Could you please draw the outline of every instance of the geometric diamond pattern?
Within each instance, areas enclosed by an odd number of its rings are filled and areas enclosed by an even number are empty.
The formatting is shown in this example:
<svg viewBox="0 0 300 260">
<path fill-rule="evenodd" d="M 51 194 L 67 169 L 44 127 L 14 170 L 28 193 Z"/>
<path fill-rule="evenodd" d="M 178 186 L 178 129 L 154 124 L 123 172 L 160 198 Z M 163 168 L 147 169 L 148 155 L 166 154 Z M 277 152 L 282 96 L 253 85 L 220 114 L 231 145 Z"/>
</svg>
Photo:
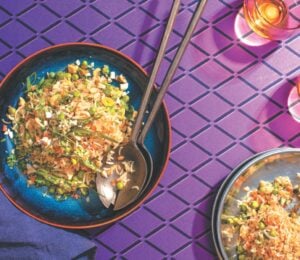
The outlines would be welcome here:
<svg viewBox="0 0 300 260">
<path fill-rule="evenodd" d="M 57 0 L 53 0 L 49 1 L 44 1 L 44 4 L 41 4 L 45 7 L 47 7 L 50 12 L 52 12 L 61 18 L 63 17 L 67 17 L 72 14 L 75 13 L 73 12 L 80 9 L 85 6 L 84 5 L 81 0 L 67 0 L 63 1 Z M 81 17 L 84 19 L 86 19 L 86 17 Z"/>
<path fill-rule="evenodd" d="M 141 243 L 136 245 L 134 248 L 123 254 L 126 259 L 138 259 L 137 256 L 141 256 L 141 253 L 143 253 L 144 257 L 142 258 L 147 259 L 147 256 L 149 256 L 153 259 L 162 259 L 164 256 L 163 252 L 160 251 L 156 249 L 156 247 L 146 242 L 141 242 Z M 99 259 L 110 259 L 112 258 L 108 258 L 102 257 L 102 254 L 99 254 Z"/>
<path fill-rule="evenodd" d="M 40 32 L 47 28 L 45 28 L 45 26 L 50 27 L 57 21 L 57 15 L 54 14 L 47 9 L 43 6 L 38 6 L 35 8 L 31 9 L 20 16 L 23 22 L 24 22 L 31 25 L 30 28 L 37 32 Z M 42 22 L 47 19 L 47 23 L 46 25 Z M 38 16 L 35 14 L 39 14 Z"/>
<path fill-rule="evenodd" d="M 270 87 L 277 82 L 280 75 L 280 72 L 262 63 L 260 63 L 255 66 L 253 66 L 247 70 L 242 73 L 241 74 L 241 75 L 247 84 L 248 82 L 251 86 L 255 86 L 259 90 L 264 90 Z M 268 75 L 268 77 L 265 76 Z"/>
<path fill-rule="evenodd" d="M 99 28 L 104 26 L 108 22 L 104 19 L 99 19 L 102 16 L 103 16 L 100 12 L 90 7 L 86 7 L 88 8 L 84 8 L 77 12 L 68 19 L 68 21 L 69 21 L 80 30 L 86 34 L 90 34 L 92 33 Z M 84 19 L 80 19 L 80 17 L 87 17 Z M 95 23 L 96 20 L 99 20 L 99 22 Z"/>
<path fill-rule="evenodd" d="M 7 45 L 12 46 L 18 47 L 23 43 L 29 40 L 34 37 L 34 33 L 32 29 L 31 30 L 29 29 L 21 23 L 17 21 L 18 22 L 11 22 L 0 28 L 0 33 L 2 41 L 4 41 Z M 17 30 L 22 32 L 22 34 L 16 34 Z"/>
<path fill-rule="evenodd" d="M 218 188 L 222 181 L 238 163 L 257 152 L 267 149 L 284 146 L 300 147 L 299 134 L 300 125 L 292 119 L 287 110 L 286 100 L 289 92 L 294 86 L 295 78 L 300 73 L 300 33 L 280 42 L 274 42 L 258 47 L 247 46 L 237 39 L 234 32 L 234 22 L 242 2 L 231 0 L 208 1 L 207 5 L 165 99 L 170 114 L 173 134 L 172 146 L 170 162 L 158 188 L 142 207 L 126 218 L 104 230 L 98 229 L 86 231 L 87 236 L 94 241 L 98 248 L 96 255 L 96 259 L 216 259 L 216 254 L 212 243 L 210 227 L 211 208 Z M 101 43 L 120 50 L 131 57 L 150 72 L 172 1 L 146 0 L 123 0 L 113 1 L 79 0 L 19 0 L 0 1 L 0 80 L 20 61 L 35 51 L 59 43 L 73 41 L 83 41 Z M 157 83 L 161 81 L 170 63 L 198 0 L 182 0 L 180 10 Z"/>
<path fill-rule="evenodd" d="M 2 43 L 1 41 L 0 43 L 0 57 L 2 58 L 8 54 L 10 50 L 10 48 Z"/>
<path fill-rule="evenodd" d="M 299 41 L 300 35 L 295 35 L 295 37 L 293 37 L 288 41 L 288 45 L 286 45 L 286 49 L 287 48 L 291 51 L 299 55 L 300 53 L 300 47 L 298 43 L 299 43 Z"/>
<path fill-rule="evenodd" d="M 187 243 L 189 238 L 188 238 L 180 232 L 170 226 L 165 226 L 165 227 L 161 229 L 156 233 L 149 238 L 149 242 L 150 242 L 155 245 L 159 246 L 160 249 L 164 252 L 169 252 L 173 254 L 180 248 Z M 172 243 L 169 242 L 172 241 Z"/>
<path fill-rule="evenodd" d="M 294 59 L 295 55 L 295 53 L 286 48 L 281 48 L 281 49 L 277 51 L 275 56 L 273 55 L 271 56 L 266 60 L 267 64 L 273 64 L 272 68 L 285 75 L 288 75 L 295 71 L 299 72 L 300 68 L 299 59 Z M 288 64 L 285 64 L 284 60 L 289 61 Z M 300 50 L 300 48 L 297 49 Z"/>
<path fill-rule="evenodd" d="M 8 22 L 10 18 L 10 15 L 6 12 L 4 12 L 4 11 L 0 9 L 0 25 L 2 25 Z"/>
<path fill-rule="evenodd" d="M 246 102 L 253 97 L 256 93 L 256 91 L 244 82 L 239 78 L 234 78 L 221 86 L 218 90 L 218 94 L 220 95 L 228 101 L 233 105 L 237 106 L 242 104 Z"/>
<path fill-rule="evenodd" d="M 176 183 L 181 179 L 185 177 L 186 177 L 186 170 L 183 169 L 181 165 L 178 165 L 172 161 L 170 161 L 168 165 L 168 170 L 169 174 L 165 174 L 162 179 L 161 183 L 164 187 L 168 187 L 172 186 Z"/>
<path fill-rule="evenodd" d="M 206 96 L 202 97 L 191 105 L 192 109 L 200 114 L 208 120 L 211 121 L 217 121 L 224 117 L 227 114 L 232 110 L 232 106 L 221 97 L 212 93 L 208 93 Z"/>
<path fill-rule="evenodd" d="M 193 76 L 195 77 L 207 87 L 216 87 L 220 85 L 227 80 L 232 77 L 232 75 L 229 70 L 229 69 L 221 65 L 215 60 L 211 60 L 213 61 L 207 62 L 193 71 Z M 207 75 L 204 78 L 203 75 Z"/>
<path fill-rule="evenodd" d="M 186 203 L 179 197 L 175 196 L 169 192 L 165 192 L 147 204 L 147 209 L 151 211 L 152 212 L 156 212 L 158 209 L 160 213 L 159 216 L 160 218 L 165 220 L 169 220 L 175 217 L 186 209 Z M 165 207 L 165 203 L 171 206 L 169 207 Z M 164 201 L 164 203 L 163 204 L 160 202 Z M 171 207 L 172 210 L 170 210 L 170 207 Z"/>
<path fill-rule="evenodd" d="M 183 167 L 184 169 L 191 170 L 197 167 L 201 164 L 205 163 L 209 158 L 209 157 L 208 153 L 194 144 L 190 142 L 187 142 L 180 147 L 173 151 L 173 159 Z"/>
<path fill-rule="evenodd" d="M 3 0 L 0 7 L 3 7 L 3 10 L 10 15 L 16 15 L 21 13 L 25 10 L 26 10 L 31 6 L 33 6 L 34 2 L 35 1 L 28 0 L 25 0 L 21 1 L 5 1 L 5 4 Z"/>
<path fill-rule="evenodd" d="M 191 110 L 185 109 L 185 110 L 179 113 L 175 116 L 172 119 L 173 125 L 172 123 L 173 128 L 177 130 L 180 133 L 185 136 L 191 136 L 200 131 L 207 126 L 207 121 L 201 118 L 195 113 Z M 187 124 L 185 120 L 188 119 L 189 123 Z"/>
<path fill-rule="evenodd" d="M 124 224 L 130 229 L 132 230 L 141 236 L 146 236 L 152 233 L 152 231 L 157 229 L 161 227 L 162 226 L 161 219 L 151 213 L 150 211 L 144 210 L 143 214 L 142 214 L 138 211 L 135 212 L 125 219 L 123 223 Z"/>
<path fill-rule="evenodd" d="M 241 158 L 245 159 L 249 157 L 253 154 L 253 150 L 252 150 L 254 147 L 252 143 L 247 143 L 248 139 L 246 138 L 241 145 L 238 143 L 224 151 L 222 154 L 218 155 L 218 161 L 226 167 L 230 168 L 228 169 L 232 169 L 234 168 L 241 162 Z M 261 145 L 265 145 L 267 142 L 263 140 L 269 136 L 264 136 L 260 131 L 256 132 L 259 133 L 256 135 L 255 133 L 250 135 L 251 138 L 257 136 L 258 138 L 262 138 L 254 141 Z M 247 145 L 252 148 L 252 149 L 248 148 L 245 144 L 249 144 Z M 255 142 L 254 145 L 258 145 Z M 258 150 L 256 151 L 260 151 L 262 150 Z M 239 154 L 239 156 L 236 155 Z M 200 173 L 203 174 L 205 173 Z"/>
<path fill-rule="evenodd" d="M 217 154 L 219 153 L 227 147 L 233 142 L 232 138 L 227 135 L 227 134 L 215 127 L 211 127 L 206 130 L 202 132 L 196 137 L 194 138 L 194 142 L 204 149 L 210 154 Z M 215 142 L 210 142 L 213 138 Z"/>
<path fill-rule="evenodd" d="M 110 42 L 115 42 L 118 44 L 115 44 L 115 48 L 120 48 L 125 44 L 129 42 L 132 38 L 132 37 L 129 33 L 129 32 L 123 30 L 118 26 L 115 24 L 110 24 L 101 30 L 92 35 L 93 40 L 100 42 L 102 44 L 107 44 Z M 124 40 L 120 41 L 119 41 L 117 40 L 121 38 Z M 113 32 L 115 33 L 110 33 Z"/>
<path fill-rule="evenodd" d="M 209 219 L 200 213 L 195 210 L 189 210 L 179 217 L 173 222 L 173 226 L 175 226 L 176 227 L 178 231 L 182 231 L 183 233 L 193 237 L 194 238 L 196 238 L 207 232 L 210 229 L 209 224 Z M 194 225 L 193 221 L 196 217 L 200 224 L 195 226 Z"/>
<path fill-rule="evenodd" d="M 119 224 L 116 224 L 101 234 L 101 242 L 105 244 L 108 247 L 114 250 L 118 251 L 122 251 L 130 246 L 136 242 L 137 236 L 133 234 L 133 233 Z M 114 236 L 115 238 L 113 241 L 110 236 Z M 122 233 L 122 237 L 118 235 Z"/>
<path fill-rule="evenodd" d="M 226 49 L 231 46 L 232 46 L 232 42 L 228 38 L 218 31 L 212 28 L 213 29 L 205 30 L 202 32 L 197 34 L 191 41 L 194 45 L 195 46 L 200 49 L 204 52 L 210 55 L 214 55 L 218 54 L 221 50 Z"/>
<path fill-rule="evenodd" d="M 139 36 L 144 34 L 145 32 L 150 30 L 156 26 L 157 22 L 157 20 L 153 18 L 153 17 L 146 13 L 141 9 L 137 8 L 136 8 L 126 14 L 127 15 L 120 18 L 117 23 L 125 30 L 129 32 L 132 35 Z M 129 14 L 131 17 L 131 19 L 126 18 Z M 143 17 L 143 19 L 141 22 L 141 17 Z"/>
<path fill-rule="evenodd" d="M 206 185 L 199 181 L 195 178 L 192 178 L 188 177 L 178 183 L 173 187 L 172 188 L 172 192 L 173 192 L 182 200 L 187 203 L 194 204 L 205 197 L 210 191 L 210 188 Z M 189 186 L 189 189 L 185 188 Z"/>
<path fill-rule="evenodd" d="M 198 177 L 200 179 L 210 187 L 217 187 L 218 185 L 226 176 L 230 167 L 226 166 L 223 162 L 220 162 L 215 160 L 211 160 L 211 161 L 205 164 L 204 166 L 197 170 L 193 172 L 193 175 Z M 204 203 L 204 207 L 205 207 L 211 204 L 209 203 Z M 205 210 L 206 215 L 208 211 Z"/>
<path fill-rule="evenodd" d="M 234 111 L 225 117 L 219 122 L 218 126 L 220 126 L 222 130 L 229 134 L 235 139 L 244 138 L 250 132 L 248 131 L 253 131 L 257 126 L 257 125 L 249 116 L 244 114 L 243 111 L 239 111 L 235 110 Z M 243 122 L 243 125 L 239 125 L 239 127 L 235 127 L 237 126 L 231 122 Z"/>
<path fill-rule="evenodd" d="M 203 86 L 199 84 L 197 84 L 193 78 L 188 76 L 185 77 L 182 77 L 172 84 L 171 91 L 172 89 L 172 94 L 181 99 L 184 103 L 189 103 L 196 99 L 195 94 L 196 93 L 197 93 L 197 97 L 201 96 L 207 93 L 207 89 Z"/>
<path fill-rule="evenodd" d="M 69 42 L 75 39 L 77 41 L 78 41 L 82 38 L 82 34 L 81 32 L 77 30 L 69 24 L 65 22 L 63 22 L 53 27 L 45 33 L 45 36 L 51 43 L 56 44 L 60 43 L 61 42 Z M 63 30 L 64 31 L 68 31 L 70 33 L 62 35 Z"/>
<path fill-rule="evenodd" d="M 217 56 L 217 60 L 221 63 L 229 68 L 237 74 L 252 66 L 256 64 L 256 60 L 255 56 L 251 54 L 246 50 L 242 47 L 244 46 L 237 44 L 239 45 L 234 45 L 228 48 L 218 55 Z M 219 48 L 222 47 L 221 45 Z"/>
</svg>

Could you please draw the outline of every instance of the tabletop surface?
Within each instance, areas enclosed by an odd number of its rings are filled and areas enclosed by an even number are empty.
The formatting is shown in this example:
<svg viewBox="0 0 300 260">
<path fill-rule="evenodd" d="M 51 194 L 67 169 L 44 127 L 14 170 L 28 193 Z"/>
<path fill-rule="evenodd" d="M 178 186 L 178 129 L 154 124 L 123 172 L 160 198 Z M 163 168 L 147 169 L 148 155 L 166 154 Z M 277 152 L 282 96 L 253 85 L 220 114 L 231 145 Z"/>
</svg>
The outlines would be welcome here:
<svg viewBox="0 0 300 260">
<path fill-rule="evenodd" d="M 121 221 L 105 229 L 93 229 L 82 232 L 95 242 L 98 248 L 96 258 L 151 259 L 171 258 L 182 259 L 215 259 L 216 255 L 211 238 L 210 222 L 211 210 L 215 195 L 222 181 L 239 163 L 257 152 L 272 148 L 286 146 L 299 147 L 300 143 L 299 125 L 292 118 L 287 110 L 287 97 L 300 71 L 300 34 L 292 36 L 284 41 L 268 43 L 262 46 L 249 46 L 237 38 L 234 29 L 235 18 L 242 5 L 242 1 L 228 0 L 209 0 L 206 8 L 178 69 L 165 99 L 171 120 L 172 128 L 172 141 L 171 158 L 164 176 L 158 187 L 142 207 Z M 115 48 L 128 55 L 144 67 L 147 71 L 151 70 L 160 39 L 172 1 L 146 0 L 63 0 L 0 0 L 0 79 L 4 77 L 17 63 L 35 51 L 58 43 L 78 41 L 99 43 Z M 198 1 L 190 0 L 181 0 L 181 6 L 158 80 L 159 84 L 171 61 Z M 252 33 L 248 31 L 243 38 L 251 37 Z"/>
</svg>

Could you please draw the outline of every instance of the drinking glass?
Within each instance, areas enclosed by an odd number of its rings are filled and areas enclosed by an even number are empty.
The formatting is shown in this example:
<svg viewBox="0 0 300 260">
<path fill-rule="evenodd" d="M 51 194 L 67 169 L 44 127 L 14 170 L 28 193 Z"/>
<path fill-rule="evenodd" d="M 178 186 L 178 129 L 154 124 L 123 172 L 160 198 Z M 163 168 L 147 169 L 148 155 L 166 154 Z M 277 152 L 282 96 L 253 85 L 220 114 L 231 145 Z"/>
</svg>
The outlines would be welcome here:
<svg viewBox="0 0 300 260">
<path fill-rule="evenodd" d="M 244 4 L 243 9 L 245 18 L 248 24 L 253 31 L 260 36 L 272 40 L 280 40 L 285 38 L 289 36 L 300 28 L 300 0 L 244 0 Z"/>
</svg>

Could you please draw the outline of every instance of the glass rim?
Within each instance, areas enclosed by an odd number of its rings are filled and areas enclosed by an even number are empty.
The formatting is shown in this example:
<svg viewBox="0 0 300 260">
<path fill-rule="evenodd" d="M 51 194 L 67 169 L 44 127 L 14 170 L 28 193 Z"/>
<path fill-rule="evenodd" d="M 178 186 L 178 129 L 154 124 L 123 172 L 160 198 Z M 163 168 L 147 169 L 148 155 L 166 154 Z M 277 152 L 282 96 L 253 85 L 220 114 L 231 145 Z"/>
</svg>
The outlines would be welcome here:
<svg viewBox="0 0 300 260">
<path fill-rule="evenodd" d="M 296 30 L 300 28 L 300 21 L 298 25 L 299 26 L 291 27 L 279 27 L 275 25 L 274 25 L 271 23 L 266 19 L 264 17 L 260 11 L 257 4 L 258 0 L 254 0 L 255 6 L 255 8 L 259 14 L 261 18 L 265 22 L 269 25 L 268 26 L 272 27 L 276 29 L 279 29 L 287 31 Z M 286 1 L 282 0 L 278 0 L 284 3 Z M 250 1 L 249 0 L 245 0 L 246 3 Z M 247 9 L 247 11 L 249 15 L 249 11 Z M 290 9 L 287 9 L 287 13 L 288 11 Z M 251 16 L 252 18 L 252 15 Z"/>
</svg>

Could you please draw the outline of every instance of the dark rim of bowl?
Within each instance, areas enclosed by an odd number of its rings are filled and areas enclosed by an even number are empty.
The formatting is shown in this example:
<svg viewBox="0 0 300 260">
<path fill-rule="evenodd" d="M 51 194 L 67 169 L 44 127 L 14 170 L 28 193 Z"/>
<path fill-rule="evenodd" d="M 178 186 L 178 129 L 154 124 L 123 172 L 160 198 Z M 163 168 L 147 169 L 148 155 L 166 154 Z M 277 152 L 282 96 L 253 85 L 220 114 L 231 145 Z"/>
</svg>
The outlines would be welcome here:
<svg viewBox="0 0 300 260">
<path fill-rule="evenodd" d="M 300 148 L 283 147 L 281 148 L 277 148 L 261 152 L 252 156 L 239 164 L 236 168 L 231 171 L 231 172 L 226 178 L 221 185 L 215 198 L 212 211 L 212 220 L 211 225 L 213 241 L 215 248 L 220 259 L 228 259 L 223 246 L 220 231 L 220 218 L 223 208 L 224 201 L 229 191 L 236 180 L 243 172 L 252 165 L 268 157 L 276 154 L 296 152 L 300 152 Z"/>
<path fill-rule="evenodd" d="M 0 189 L 2 192 L 14 206 L 27 215 L 43 223 L 53 226 L 68 229 L 84 229 L 100 227 L 106 226 L 126 217 L 142 205 L 151 194 L 157 187 L 166 169 L 167 165 L 169 161 L 171 146 L 171 128 L 170 119 L 165 102 L 163 101 L 162 105 L 165 118 L 167 119 L 165 122 L 168 134 L 168 143 L 167 152 L 166 156 L 165 161 L 159 175 L 152 188 L 147 191 L 146 194 L 142 195 L 144 197 L 135 205 L 129 206 L 128 210 L 121 214 L 109 220 L 106 220 L 100 223 L 93 224 L 89 225 L 80 225 L 76 226 L 68 225 L 61 224 L 49 221 L 31 213 L 20 205 L 9 195 L 0 183 Z M 35 52 L 24 59 L 15 66 L 4 78 L 0 83 L 0 90 L 4 84 L 14 73 L 18 69 L 25 64 L 30 60 L 41 54 L 50 50 L 75 46 L 83 46 L 104 49 L 120 56 L 127 60 L 131 63 L 146 76 L 148 76 L 147 72 L 143 69 L 141 65 L 128 56 L 113 48 L 98 44 L 90 43 L 78 42 L 69 42 L 71 43 L 66 43 L 54 45 L 40 50 Z"/>
</svg>

